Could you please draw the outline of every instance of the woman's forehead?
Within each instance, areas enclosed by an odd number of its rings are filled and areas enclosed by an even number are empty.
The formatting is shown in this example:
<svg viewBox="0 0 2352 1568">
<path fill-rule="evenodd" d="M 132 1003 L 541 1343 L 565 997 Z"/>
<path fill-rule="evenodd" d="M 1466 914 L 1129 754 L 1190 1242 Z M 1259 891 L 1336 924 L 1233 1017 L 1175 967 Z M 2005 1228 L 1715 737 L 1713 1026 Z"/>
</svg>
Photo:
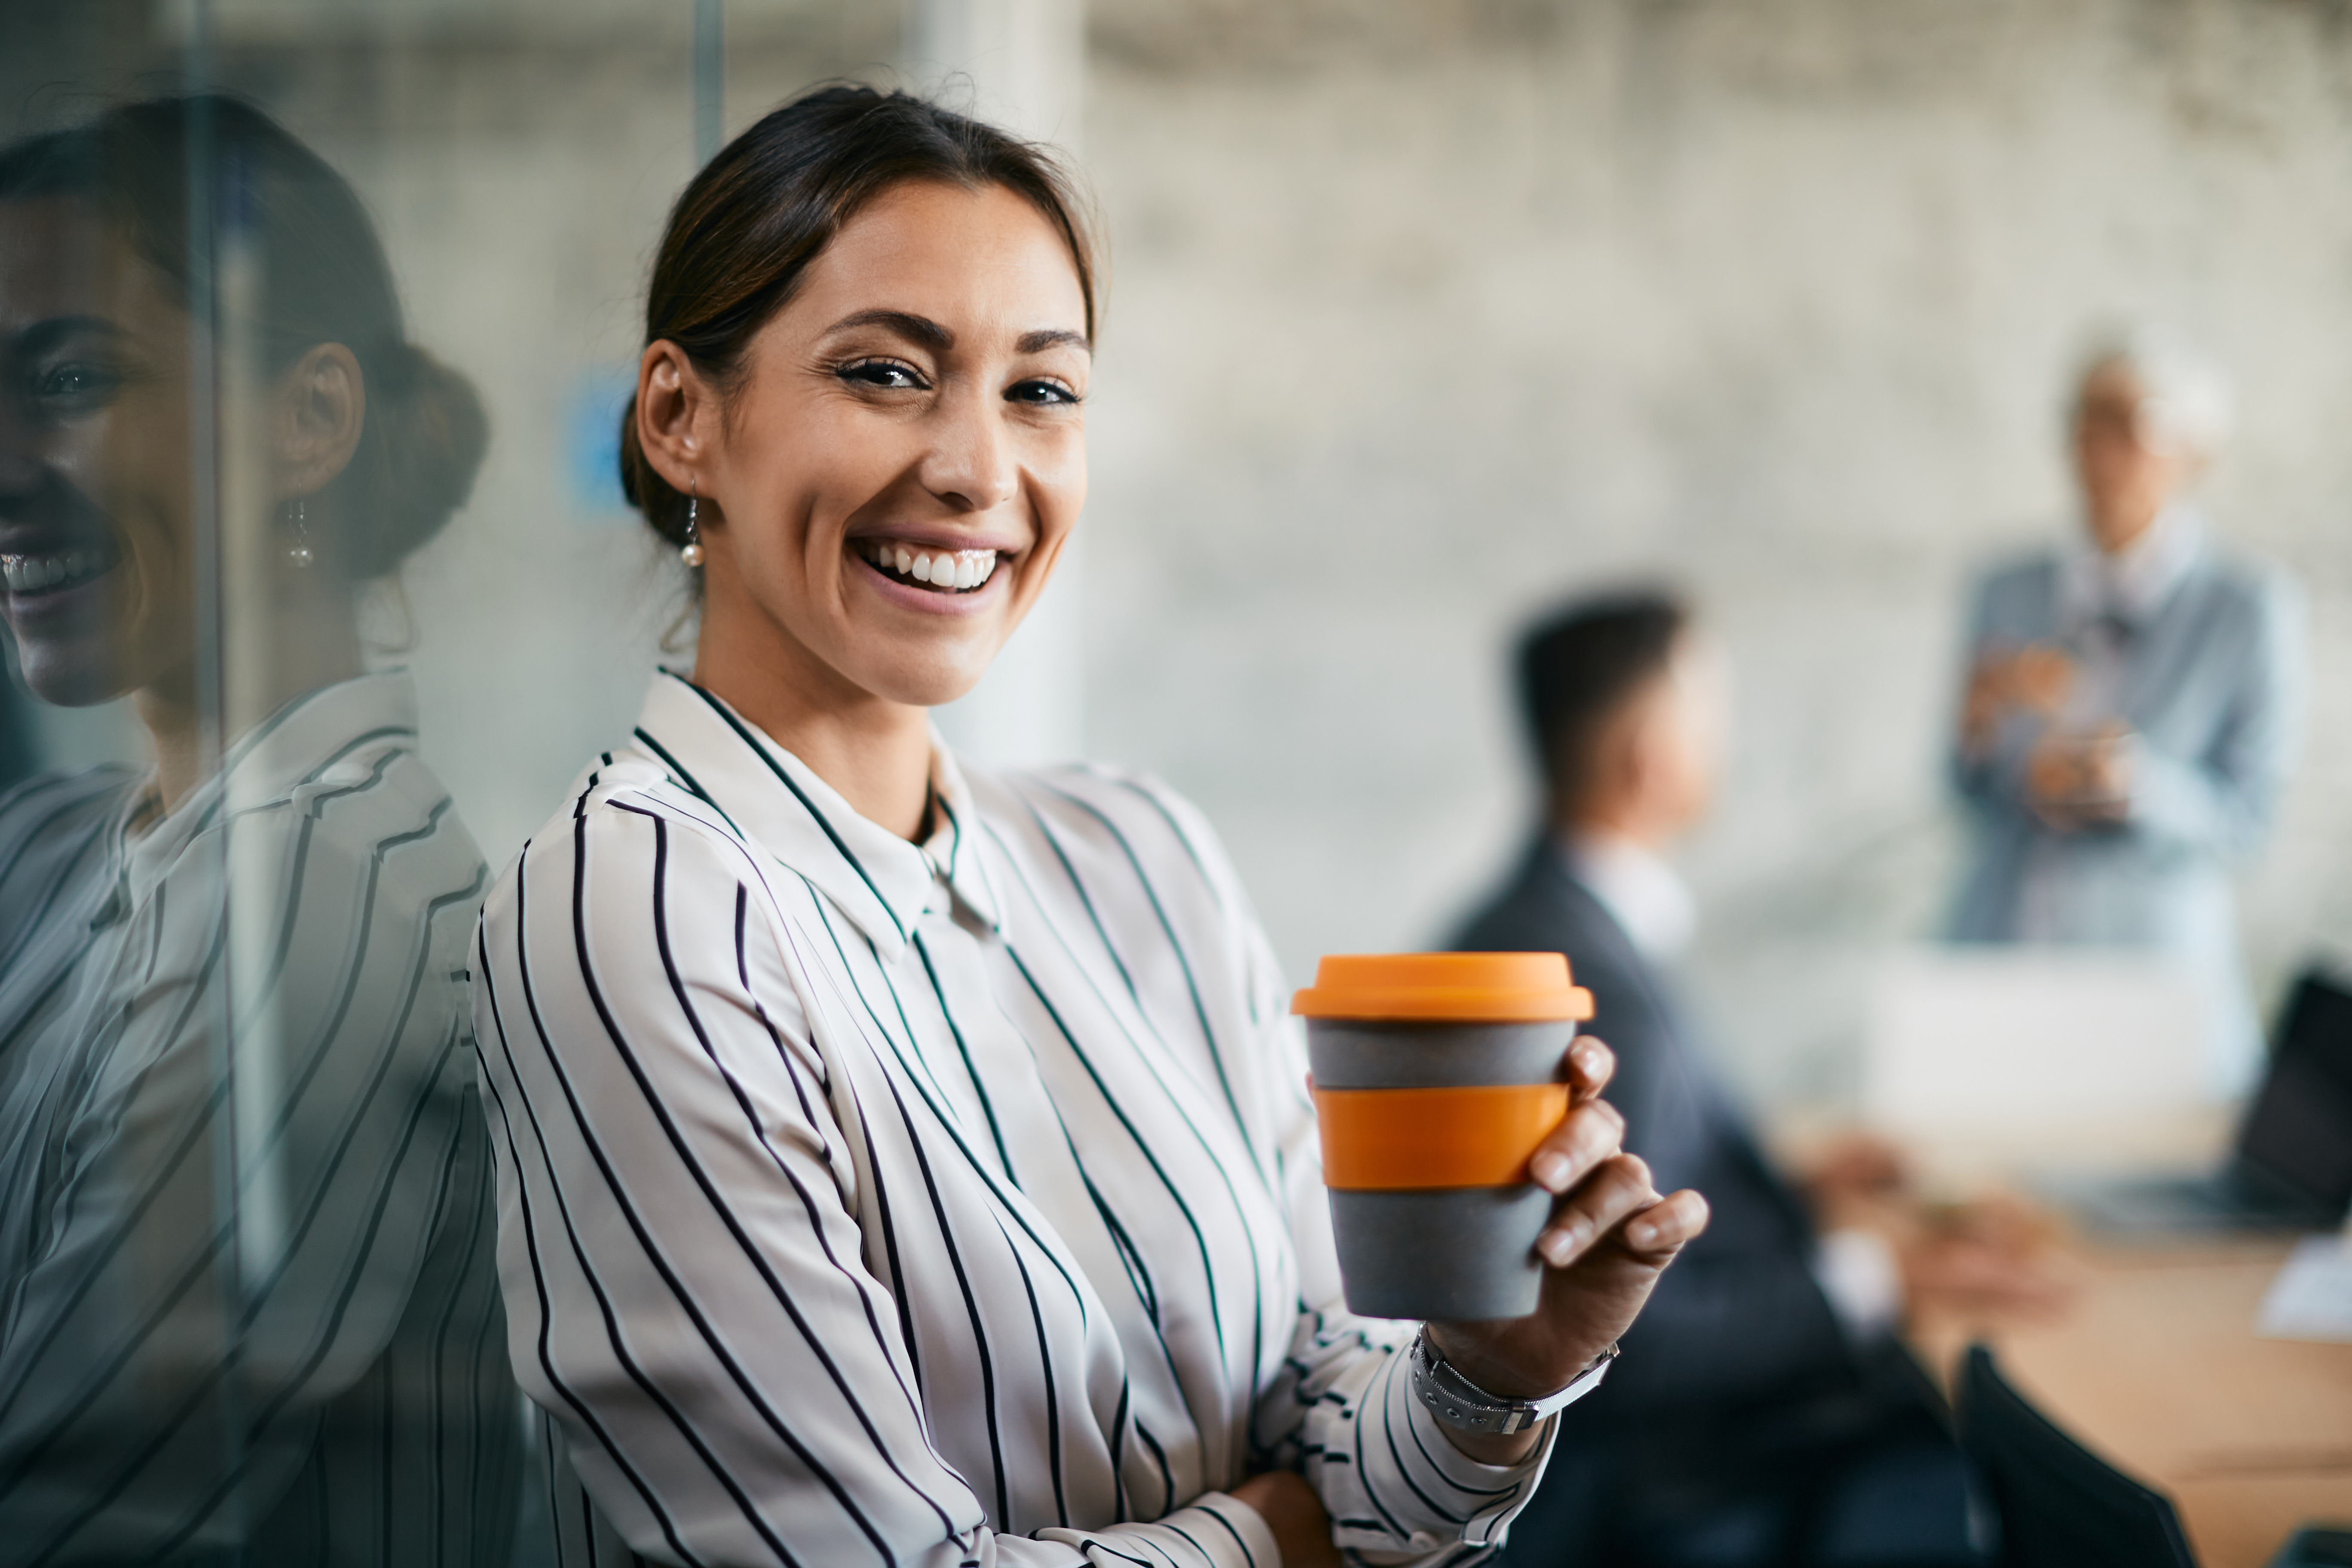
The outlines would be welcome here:
<svg viewBox="0 0 2352 1568">
<path fill-rule="evenodd" d="M 1084 332 L 1085 296 L 1068 243 L 1051 220 L 1020 195 L 996 184 L 970 188 L 932 182 L 909 182 L 884 192 L 850 218 L 814 264 L 788 311 L 800 317 L 803 331 L 823 331 L 846 315 L 880 310 L 909 310 L 949 325 L 1021 335 L 1041 330 Z"/>
<path fill-rule="evenodd" d="M 0 202 L 0 319 L 18 327 L 59 316 L 100 316 L 127 329 L 163 325 L 173 316 L 184 322 L 184 304 L 161 270 L 137 255 L 120 228 L 95 204 L 69 197 L 45 197 L 33 200 Z"/>
</svg>

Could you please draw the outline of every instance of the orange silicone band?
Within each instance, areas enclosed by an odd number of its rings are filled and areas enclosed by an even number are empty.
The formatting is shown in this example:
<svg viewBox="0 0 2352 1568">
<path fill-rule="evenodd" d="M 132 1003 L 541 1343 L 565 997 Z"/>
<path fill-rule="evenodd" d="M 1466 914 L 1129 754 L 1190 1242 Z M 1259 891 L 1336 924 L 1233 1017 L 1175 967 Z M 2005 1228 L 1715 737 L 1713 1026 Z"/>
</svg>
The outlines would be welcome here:
<svg viewBox="0 0 2352 1568">
<path fill-rule="evenodd" d="M 1326 1185 L 1340 1190 L 1403 1190 L 1507 1186 L 1528 1182 L 1528 1161 L 1539 1143 L 1565 1119 L 1570 1102 L 1566 1084 L 1334 1090 L 1315 1089 Z"/>
</svg>

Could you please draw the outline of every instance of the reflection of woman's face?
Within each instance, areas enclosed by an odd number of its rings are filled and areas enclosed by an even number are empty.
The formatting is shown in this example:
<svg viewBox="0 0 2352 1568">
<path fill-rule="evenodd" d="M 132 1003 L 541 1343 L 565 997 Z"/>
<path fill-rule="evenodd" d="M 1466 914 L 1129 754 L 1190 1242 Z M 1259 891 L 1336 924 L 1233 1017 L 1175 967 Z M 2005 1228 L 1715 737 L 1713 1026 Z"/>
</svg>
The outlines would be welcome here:
<svg viewBox="0 0 2352 1568">
<path fill-rule="evenodd" d="M 44 700 L 70 706 L 99 702 L 169 678 L 186 668 L 194 650 L 190 462 L 191 321 L 167 279 L 84 204 L 58 198 L 0 204 L 0 570 L 5 570 L 4 608 L 27 684 Z"/>
<path fill-rule="evenodd" d="M 1082 506 L 1087 483 L 1080 403 L 1090 370 L 1083 296 L 1067 244 L 1034 205 L 1008 191 L 914 183 L 883 195 L 848 223 L 806 273 L 793 300 L 757 334 L 697 470 L 702 498 L 717 502 L 721 522 L 708 532 L 703 661 L 751 660 L 774 679 L 813 679 L 897 703 L 932 706 L 968 690 L 1035 600 Z"/>
</svg>

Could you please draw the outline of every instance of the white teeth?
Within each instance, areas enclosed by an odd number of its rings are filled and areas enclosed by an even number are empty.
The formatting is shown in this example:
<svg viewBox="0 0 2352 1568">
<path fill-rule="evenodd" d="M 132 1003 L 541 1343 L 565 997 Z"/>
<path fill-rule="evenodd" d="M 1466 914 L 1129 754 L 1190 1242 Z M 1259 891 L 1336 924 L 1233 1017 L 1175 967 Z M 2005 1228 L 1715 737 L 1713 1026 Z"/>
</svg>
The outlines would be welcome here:
<svg viewBox="0 0 2352 1568">
<path fill-rule="evenodd" d="M 110 549 L 29 554 L 0 554 L 0 580 L 10 592 L 22 594 L 40 592 L 62 584 L 76 583 L 100 574 L 112 566 L 117 557 Z"/>
<path fill-rule="evenodd" d="M 968 592 L 985 584 L 993 575 L 999 553 L 992 550 L 948 552 L 912 551 L 904 546 L 881 542 L 860 547 L 877 567 L 945 591 Z"/>
</svg>

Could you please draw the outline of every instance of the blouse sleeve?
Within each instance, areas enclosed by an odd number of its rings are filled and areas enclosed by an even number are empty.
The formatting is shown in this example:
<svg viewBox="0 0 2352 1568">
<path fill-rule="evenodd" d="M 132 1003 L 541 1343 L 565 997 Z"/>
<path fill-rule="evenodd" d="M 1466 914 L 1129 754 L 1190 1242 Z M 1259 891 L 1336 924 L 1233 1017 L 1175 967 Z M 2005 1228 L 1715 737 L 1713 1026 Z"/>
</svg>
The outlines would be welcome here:
<svg viewBox="0 0 2352 1568">
<path fill-rule="evenodd" d="M 1234 1012 L 1245 1049 L 1228 1069 L 1254 1086 L 1287 1210 L 1300 1296 L 1283 1366 L 1257 1398 L 1251 1438 L 1263 1464 L 1302 1471 L 1323 1500 L 1339 1545 L 1364 1564 L 1451 1563 L 1472 1561 L 1503 1540 L 1509 1521 L 1533 1494 L 1550 1454 L 1555 1421 L 1529 1457 L 1507 1468 L 1485 1465 L 1463 1454 L 1411 1392 L 1407 1347 L 1416 1325 L 1354 1317 L 1346 1309 L 1331 1231 L 1304 1044 L 1277 960 L 1223 850 L 1205 820 L 1188 803 L 1156 784 L 1140 784 L 1154 795 L 1209 884 L 1226 933 L 1224 968 L 1241 995 Z"/>
<path fill-rule="evenodd" d="M 569 1458 L 610 1521 L 639 1553 L 688 1563 L 1136 1564 L 1273 1568 L 1276 1548 L 1262 1519 L 1228 1497 L 1211 1493 L 1156 1521 L 1019 1537 L 992 1532 L 978 1496 L 933 1449 L 895 1304 L 866 1263 L 853 1206 L 856 1166 L 824 1058 L 812 1043 L 772 920 L 740 847 L 719 834 L 618 800 L 589 807 L 527 851 L 485 907 L 476 968 L 476 1018 L 499 1165 L 501 1273 L 519 1378 L 564 1433 Z"/>
<path fill-rule="evenodd" d="M 193 1547 L 232 1549 L 243 1541 L 240 1517 L 265 1514 L 310 1450 L 323 1406 L 375 1363 L 410 1304 L 437 1226 L 462 1206 L 466 1159 L 480 1160 L 461 984 L 467 915 L 483 878 L 470 845 L 436 832 L 446 808 L 383 784 L 247 813 L 194 839 L 119 934 L 112 970 L 94 979 L 71 1081 L 53 1085 L 42 1242 L 30 1269 L 9 1284 L 0 1349 L 0 1528 L 26 1552 L 128 1559 Z M 234 1182 L 234 1212 L 222 1208 L 222 1183 Z"/>
</svg>

